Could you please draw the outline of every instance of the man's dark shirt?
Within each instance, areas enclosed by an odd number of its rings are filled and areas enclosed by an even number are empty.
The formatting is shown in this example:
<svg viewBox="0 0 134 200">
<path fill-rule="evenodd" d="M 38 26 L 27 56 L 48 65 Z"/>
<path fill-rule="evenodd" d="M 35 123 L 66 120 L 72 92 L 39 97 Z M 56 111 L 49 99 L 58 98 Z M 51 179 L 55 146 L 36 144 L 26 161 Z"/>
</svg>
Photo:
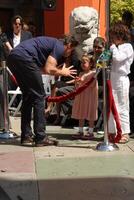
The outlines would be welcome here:
<svg viewBox="0 0 134 200">
<path fill-rule="evenodd" d="M 42 36 L 33 38 L 30 39 L 22 42 L 10 52 L 13 54 L 20 57 L 18 58 L 26 61 L 29 62 L 35 62 L 40 68 L 44 66 L 47 59 L 49 55 L 50 55 L 56 59 L 58 64 L 61 64 L 58 62 L 62 62 L 62 57 L 64 53 L 64 47 L 63 42 L 59 41 L 58 39 L 49 37 Z"/>
</svg>

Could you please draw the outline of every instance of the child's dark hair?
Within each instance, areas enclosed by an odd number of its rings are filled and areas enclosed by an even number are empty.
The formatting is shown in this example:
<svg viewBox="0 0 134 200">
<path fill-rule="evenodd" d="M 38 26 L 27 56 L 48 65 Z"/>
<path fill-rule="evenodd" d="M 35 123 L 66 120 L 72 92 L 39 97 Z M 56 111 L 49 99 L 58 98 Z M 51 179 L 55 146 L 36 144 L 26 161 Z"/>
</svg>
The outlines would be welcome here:
<svg viewBox="0 0 134 200">
<path fill-rule="evenodd" d="M 110 37 L 110 38 L 115 37 L 113 38 L 121 39 L 126 42 L 130 41 L 130 31 L 126 25 L 123 25 L 125 24 L 121 21 L 116 22 L 112 27 L 111 27 L 109 31 Z"/>
</svg>

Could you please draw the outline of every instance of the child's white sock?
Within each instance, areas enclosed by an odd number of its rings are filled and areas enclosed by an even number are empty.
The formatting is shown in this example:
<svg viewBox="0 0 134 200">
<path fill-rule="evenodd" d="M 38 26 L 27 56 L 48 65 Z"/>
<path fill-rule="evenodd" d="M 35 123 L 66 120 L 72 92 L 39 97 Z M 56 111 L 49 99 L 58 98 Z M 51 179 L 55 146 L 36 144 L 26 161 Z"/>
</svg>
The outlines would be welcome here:
<svg viewBox="0 0 134 200">
<path fill-rule="evenodd" d="M 93 128 L 90 128 L 89 126 L 89 131 L 88 129 L 89 133 L 93 133 Z"/>
<path fill-rule="evenodd" d="M 83 133 L 83 127 L 79 127 L 79 132 L 82 133 Z"/>
</svg>

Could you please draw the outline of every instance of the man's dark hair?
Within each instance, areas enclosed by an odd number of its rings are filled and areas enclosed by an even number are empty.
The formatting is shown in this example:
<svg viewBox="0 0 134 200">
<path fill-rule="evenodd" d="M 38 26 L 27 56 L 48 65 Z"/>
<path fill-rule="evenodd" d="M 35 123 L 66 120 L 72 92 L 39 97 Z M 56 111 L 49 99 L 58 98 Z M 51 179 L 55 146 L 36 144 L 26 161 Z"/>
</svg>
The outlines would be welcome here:
<svg viewBox="0 0 134 200">
<path fill-rule="evenodd" d="M 70 43 L 72 45 L 70 46 L 76 47 L 79 43 L 75 38 L 74 36 L 70 35 L 64 35 L 63 40 L 63 44 L 66 45 Z"/>
<path fill-rule="evenodd" d="M 124 11 L 124 13 L 122 15 L 122 19 L 124 20 L 128 20 L 131 21 L 129 20 L 133 21 L 133 15 L 130 11 L 126 10 L 128 11 Z"/>
</svg>

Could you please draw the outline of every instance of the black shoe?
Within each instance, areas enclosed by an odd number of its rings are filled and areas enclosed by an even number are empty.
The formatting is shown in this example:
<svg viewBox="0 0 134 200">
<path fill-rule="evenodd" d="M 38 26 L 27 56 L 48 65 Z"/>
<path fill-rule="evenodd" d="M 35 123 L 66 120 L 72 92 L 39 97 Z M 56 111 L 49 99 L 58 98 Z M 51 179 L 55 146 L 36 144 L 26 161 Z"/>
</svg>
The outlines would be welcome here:
<svg viewBox="0 0 134 200">
<path fill-rule="evenodd" d="M 28 136 L 24 138 L 21 138 L 21 145 L 26 146 L 33 145 L 34 144 L 34 140 L 33 136 Z"/>
<path fill-rule="evenodd" d="M 58 145 L 58 141 L 54 139 L 50 139 L 47 137 L 44 138 L 44 139 L 40 141 L 36 141 L 35 144 L 36 147 L 51 146 L 57 146 Z"/>
</svg>

